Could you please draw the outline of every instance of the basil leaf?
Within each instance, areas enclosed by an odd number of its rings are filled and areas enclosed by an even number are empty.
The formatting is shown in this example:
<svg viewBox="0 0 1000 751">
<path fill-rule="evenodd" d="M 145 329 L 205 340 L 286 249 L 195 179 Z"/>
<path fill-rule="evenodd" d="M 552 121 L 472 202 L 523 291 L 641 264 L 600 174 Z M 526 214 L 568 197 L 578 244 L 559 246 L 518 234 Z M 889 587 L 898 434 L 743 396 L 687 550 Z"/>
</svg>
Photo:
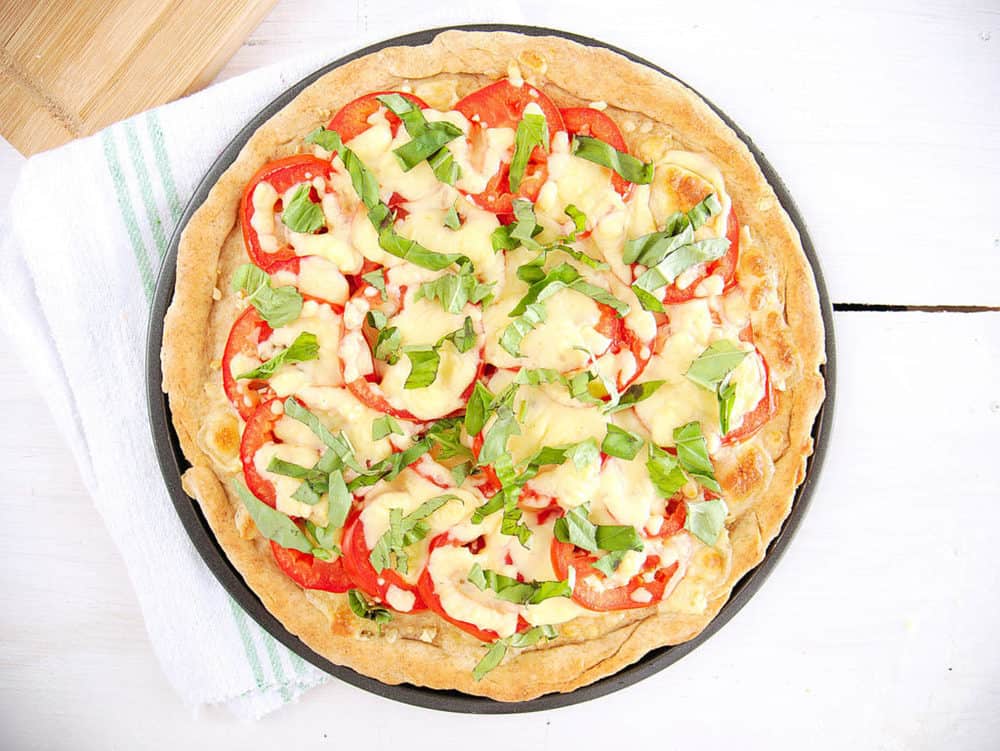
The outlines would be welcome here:
<svg viewBox="0 0 1000 751">
<path fill-rule="evenodd" d="M 600 449 L 608 455 L 628 460 L 634 459 L 643 443 L 643 439 L 635 434 L 609 423 L 607 427 L 607 432 Z"/>
<path fill-rule="evenodd" d="M 459 487 L 463 484 L 465 480 L 473 471 L 473 465 L 471 461 L 466 461 L 458 464 L 451 468 L 450 473 L 456 486 Z"/>
<path fill-rule="evenodd" d="M 542 246 L 532 238 L 543 230 L 537 224 L 537 219 L 534 212 L 533 206 L 530 201 L 520 198 L 512 200 L 512 207 L 514 211 L 515 221 L 511 226 L 510 233 L 511 240 L 516 241 L 522 246 L 530 250 L 541 250 Z"/>
<path fill-rule="evenodd" d="M 589 503 L 585 503 L 567 511 L 564 515 L 555 521 L 554 528 L 554 537 L 561 542 L 571 544 L 590 552 L 596 552 L 599 548 L 597 540 L 597 527 L 589 519 Z"/>
<path fill-rule="evenodd" d="M 532 535 L 531 529 L 522 521 L 523 511 L 516 505 L 522 488 L 518 485 L 511 485 L 509 476 L 512 472 L 512 466 L 509 472 L 504 472 L 504 465 L 512 465 L 512 460 L 508 453 L 494 463 L 494 469 L 504 486 L 499 494 L 503 496 L 503 512 L 500 529 L 501 535 L 516 536 L 522 546 L 526 548 Z"/>
<path fill-rule="evenodd" d="M 457 456 L 464 458 L 472 458 L 471 451 L 461 442 L 461 418 L 446 418 L 435 421 L 426 432 L 426 438 L 438 447 L 437 459 L 444 460 Z"/>
<path fill-rule="evenodd" d="M 317 485 L 322 486 L 326 484 L 329 473 L 315 468 L 309 468 L 290 462 L 281 459 L 276 457 L 272 457 L 266 469 L 270 472 L 297 479 L 301 479 L 315 486 Z M 326 492 L 325 488 L 320 492 Z"/>
<path fill-rule="evenodd" d="M 316 337 L 313 333 L 302 331 L 296 338 L 289 347 L 252 370 L 235 377 L 239 379 L 268 379 L 283 365 L 314 360 L 318 358 L 319 345 Z"/>
<path fill-rule="evenodd" d="M 662 380 L 656 380 L 639 383 L 634 383 L 627 388 L 620 396 L 617 403 L 610 405 L 604 409 L 605 414 L 611 414 L 632 407 L 636 404 L 648 398 L 660 388 L 666 382 Z"/>
<path fill-rule="evenodd" d="M 502 225 L 494 230 L 491 234 L 491 242 L 494 252 L 499 252 L 503 250 L 512 250 L 518 247 L 519 243 L 511 237 L 511 227 Z"/>
<path fill-rule="evenodd" d="M 596 138 L 576 134 L 571 145 L 571 153 L 579 157 L 611 169 L 627 181 L 638 184 L 648 184 L 652 182 L 654 170 L 653 163 L 645 163 L 629 154 L 619 151 L 609 144 Z"/>
<path fill-rule="evenodd" d="M 562 383 L 564 378 L 559 371 L 549 368 L 538 368 L 534 369 L 522 368 L 515 375 L 514 382 L 519 384 L 536 385 L 558 383 Z"/>
<path fill-rule="evenodd" d="M 332 449 L 343 465 L 359 473 L 364 473 L 364 469 L 355 457 L 353 448 L 348 440 L 342 433 L 335 436 L 323 425 L 317 416 L 300 405 L 294 397 L 289 397 L 284 404 L 284 414 L 306 425 L 328 448 Z"/>
<path fill-rule="evenodd" d="M 243 504 L 246 508 L 261 535 L 285 548 L 298 550 L 305 553 L 311 553 L 313 547 L 305 535 L 289 517 L 264 503 L 248 490 L 241 479 L 234 479 L 233 485 Z"/>
<path fill-rule="evenodd" d="M 452 123 L 445 121 L 438 122 L 427 123 L 419 133 L 413 136 L 412 140 L 392 150 L 394 151 L 405 173 L 418 164 L 435 154 L 446 144 L 463 135 L 463 131 Z"/>
<path fill-rule="evenodd" d="M 401 508 L 390 508 L 390 521 L 389 528 L 377 541 L 368 558 L 378 574 L 386 568 L 392 568 L 404 574 L 408 572 L 408 559 L 404 548 L 424 539 L 431 529 L 423 522 L 446 503 L 454 499 L 464 504 L 461 498 L 453 494 L 444 494 L 427 500 L 412 512 L 403 517 Z"/>
<path fill-rule="evenodd" d="M 543 114 L 533 114 L 525 113 L 518 124 L 515 136 L 515 146 L 509 172 L 509 184 L 511 192 L 516 194 L 518 190 L 530 157 L 535 147 L 540 147 L 544 150 L 548 150 L 549 133 L 546 119 Z"/>
<path fill-rule="evenodd" d="M 493 643 L 489 648 L 484 656 L 477 664 L 473 670 L 473 674 L 474 680 L 478 682 L 501 663 L 508 649 L 508 642 L 502 639 Z"/>
<path fill-rule="evenodd" d="M 499 407 L 497 411 L 497 417 L 485 434 L 483 444 L 480 450 L 478 461 L 479 466 L 496 463 L 501 456 L 509 456 L 507 449 L 507 442 L 511 436 L 520 434 L 520 429 L 516 419 L 511 409 L 507 407 Z"/>
<path fill-rule="evenodd" d="M 596 542 L 600 549 L 613 552 L 631 550 L 642 551 L 643 543 L 636 529 L 630 525 L 597 525 L 596 530 Z"/>
<path fill-rule="evenodd" d="M 330 152 L 339 152 L 343 145 L 338 133 L 321 126 L 315 129 L 305 136 L 305 142 L 315 144 L 319 146 L 323 149 Z"/>
<path fill-rule="evenodd" d="M 438 342 L 437 347 L 439 347 L 446 341 L 451 342 L 459 353 L 463 353 L 467 352 L 475 346 L 478 338 L 473 326 L 471 317 L 466 316 L 464 320 L 462 328 L 456 330 L 447 334 Z"/>
<path fill-rule="evenodd" d="M 442 148 L 427 160 L 433 172 L 439 181 L 449 185 L 454 185 L 457 180 L 461 177 L 461 169 L 459 165 L 454 162 L 453 156 L 447 148 Z"/>
<path fill-rule="evenodd" d="M 557 632 L 553 626 L 545 624 L 545 625 L 536 626 L 524 632 L 516 633 L 509 638 L 510 646 L 516 648 L 523 648 L 537 644 L 543 638 L 547 640 L 553 639 L 557 637 Z"/>
<path fill-rule="evenodd" d="M 567 263 L 562 263 L 552 269 L 539 281 L 532 284 L 527 292 L 509 313 L 512 318 L 522 315 L 529 305 L 542 302 L 563 289 L 568 288 L 585 295 L 599 303 L 607 305 L 615 310 L 620 317 L 628 313 L 629 306 L 601 288 L 584 281 L 577 270 Z"/>
<path fill-rule="evenodd" d="M 312 555 L 323 560 L 332 560 L 335 555 L 339 556 L 342 552 L 336 542 L 337 532 L 342 525 L 336 526 L 330 523 L 325 527 L 319 527 L 310 521 L 306 521 L 306 531 L 313 536 L 320 547 L 312 549 Z M 322 553 L 326 553 L 325 557 Z"/>
<path fill-rule="evenodd" d="M 673 435 L 676 446 L 678 459 L 684 470 L 703 486 L 717 493 L 723 492 L 714 475 L 714 469 L 710 459 L 700 423 L 693 421 L 674 430 Z"/>
<path fill-rule="evenodd" d="M 422 112 L 412 101 L 397 93 L 390 93 L 377 96 L 376 99 L 402 121 L 409 134 L 413 135 L 428 124 Z"/>
<path fill-rule="evenodd" d="M 576 235 L 585 231 L 587 218 L 585 214 L 572 204 L 565 206 L 564 212 L 574 223 L 574 229 L 572 233 L 565 238 L 567 242 L 572 242 L 576 240 Z"/>
<path fill-rule="evenodd" d="M 329 490 L 328 497 L 329 501 L 328 520 L 328 525 L 336 528 L 344 525 L 351 506 L 352 499 L 342 475 L 341 471 L 336 471 L 329 474 Z"/>
<path fill-rule="evenodd" d="M 692 228 L 696 230 L 706 223 L 711 217 L 719 213 L 722 209 L 721 203 L 714 193 L 708 196 L 687 212 L 687 217 Z"/>
<path fill-rule="evenodd" d="M 349 606 L 351 610 L 357 617 L 375 622 L 380 627 L 392 620 L 392 613 L 387 609 L 369 602 L 362 592 L 356 589 L 350 589 L 347 594 Z"/>
<path fill-rule="evenodd" d="M 582 469 L 587 466 L 594 464 L 599 460 L 599 448 L 596 442 L 593 438 L 589 438 L 574 445 L 566 449 L 566 458 L 572 461 L 577 469 Z"/>
<path fill-rule="evenodd" d="M 362 275 L 361 278 L 366 282 L 378 290 L 383 301 L 387 300 L 386 284 L 384 270 L 380 268 Z"/>
<path fill-rule="evenodd" d="M 361 488 L 371 486 L 382 480 L 388 482 L 394 479 L 404 469 L 411 465 L 430 450 L 432 444 L 427 440 L 421 440 L 403 451 L 394 453 L 374 465 L 362 475 L 353 479 L 347 486 L 352 493 Z"/>
<path fill-rule="evenodd" d="M 499 343 L 508 353 L 515 357 L 521 357 L 520 345 L 524 337 L 536 326 L 545 320 L 546 314 L 543 304 L 528 304 L 522 314 L 518 316 L 502 331 Z"/>
<path fill-rule="evenodd" d="M 680 467 L 677 458 L 650 443 L 649 456 L 646 466 L 651 482 L 659 495 L 663 498 L 669 499 L 686 484 L 687 479 Z"/>
<path fill-rule="evenodd" d="M 404 383 L 404 389 L 410 389 L 425 388 L 435 381 L 440 361 L 440 355 L 435 347 L 419 347 L 412 346 L 403 348 L 403 352 L 411 362 L 411 370 Z"/>
<path fill-rule="evenodd" d="M 293 286 L 272 287 L 269 275 L 261 269 L 248 263 L 237 268 L 231 281 L 231 289 L 236 292 L 243 292 L 262 318 L 273 328 L 280 328 L 299 318 L 303 303 L 303 298 Z"/>
<path fill-rule="evenodd" d="M 468 574 L 468 580 L 481 590 L 492 589 L 497 595 L 498 599 L 520 604 L 537 604 L 553 597 L 571 597 L 572 591 L 567 581 L 545 581 L 523 582 L 496 572 L 482 569 L 480 565 L 476 562 Z"/>
<path fill-rule="evenodd" d="M 655 296 L 633 283 L 631 288 L 641 306 L 644 310 L 656 312 L 665 312 L 664 306 Z"/>
<path fill-rule="evenodd" d="M 381 248 L 392 255 L 403 259 L 423 268 L 436 271 L 445 269 L 452 264 L 461 261 L 469 261 L 466 257 L 460 254 L 448 254 L 435 252 L 428 249 L 416 242 L 399 235 L 390 225 L 381 229 L 379 233 L 379 244 Z"/>
<path fill-rule="evenodd" d="M 474 436 L 481 432 L 487 419 L 487 413 L 493 401 L 493 395 L 486 386 L 480 382 L 476 381 L 466 406 L 464 425 L 467 435 Z"/>
<path fill-rule="evenodd" d="M 316 505 L 321 502 L 322 498 L 321 494 L 313 487 L 309 483 L 303 482 L 293 493 L 291 497 L 295 500 L 310 505 Z"/>
<path fill-rule="evenodd" d="M 460 314 L 467 303 L 478 303 L 491 294 L 494 283 L 482 284 L 478 282 L 469 265 L 463 265 L 457 273 L 447 273 L 429 282 L 425 282 L 421 284 L 415 296 L 415 301 L 424 298 L 431 300 L 438 300 L 445 311 L 454 314 Z"/>
<path fill-rule="evenodd" d="M 485 518 L 495 513 L 503 508 L 504 502 L 504 495 L 502 492 L 496 494 L 480 506 L 475 509 L 471 519 L 472 523 L 477 524 L 482 523 Z"/>
<path fill-rule="evenodd" d="M 591 564 L 593 568 L 603 573 L 609 577 L 613 575 L 620 565 L 624 557 L 628 551 L 623 549 L 610 552 L 600 558 Z"/>
<path fill-rule="evenodd" d="M 728 511 L 725 503 L 721 498 L 699 502 L 687 502 L 687 511 L 685 523 L 685 529 L 707 545 L 711 546 L 716 543 L 725 525 L 725 521 Z"/>
<path fill-rule="evenodd" d="M 281 221 L 293 232 L 310 234 L 325 226 L 325 219 L 322 208 L 318 203 L 314 203 L 310 198 L 312 184 L 300 184 L 282 210 Z"/>
<path fill-rule="evenodd" d="M 717 260 L 725 254 L 729 246 L 728 238 L 713 238 L 683 245 L 667 255 L 661 262 L 642 273 L 632 285 L 633 290 L 640 289 L 649 293 L 673 283 L 679 275 L 692 266 L 700 263 Z"/>
<path fill-rule="evenodd" d="M 443 221 L 444 226 L 453 230 L 458 230 L 461 226 L 461 220 L 454 204 L 452 205 L 446 214 Z"/>
<path fill-rule="evenodd" d="M 729 340 L 722 339 L 712 343 L 692 362 L 685 375 L 690 380 L 704 388 L 714 391 L 741 362 L 748 353 Z"/>
<path fill-rule="evenodd" d="M 401 345 L 401 335 L 399 331 L 396 327 L 389 327 L 380 330 L 377 336 L 375 345 L 373 349 L 373 354 L 375 358 L 386 362 L 391 365 L 395 365 L 399 359 L 399 353 Z"/>
<path fill-rule="evenodd" d="M 626 240 L 623 251 L 623 260 L 626 264 L 639 263 L 648 267 L 654 266 L 678 248 L 694 241 L 694 232 L 684 214 L 675 214 L 684 219 L 684 225 L 679 232 L 674 232 L 669 219 L 667 229 L 638 237 L 634 239 Z"/>
<path fill-rule="evenodd" d="M 736 383 L 731 381 L 727 381 L 719 384 L 717 391 L 717 398 L 719 409 L 720 430 L 722 435 L 726 435 L 730 429 L 731 418 L 736 396 Z"/>
<path fill-rule="evenodd" d="M 375 419 L 372 424 L 372 440 L 377 441 L 385 438 L 390 435 L 405 435 L 402 427 L 396 419 L 391 415 L 386 414 Z"/>
<path fill-rule="evenodd" d="M 589 388 L 591 383 L 599 378 L 589 371 L 581 371 L 566 380 L 567 389 L 571 397 L 579 401 L 590 404 L 603 404 L 602 400 L 591 393 Z"/>
</svg>

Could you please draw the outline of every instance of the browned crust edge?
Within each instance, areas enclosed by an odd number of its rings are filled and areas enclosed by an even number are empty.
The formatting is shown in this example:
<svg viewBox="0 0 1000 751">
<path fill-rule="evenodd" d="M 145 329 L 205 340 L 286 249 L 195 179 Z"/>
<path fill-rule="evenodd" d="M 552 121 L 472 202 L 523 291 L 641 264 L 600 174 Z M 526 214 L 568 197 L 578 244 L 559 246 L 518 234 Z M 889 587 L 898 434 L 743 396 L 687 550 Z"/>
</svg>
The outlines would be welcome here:
<svg viewBox="0 0 1000 751">
<path fill-rule="evenodd" d="M 816 284 L 795 229 L 744 143 L 692 91 L 652 70 L 605 49 L 586 47 L 559 37 L 529 37 L 513 33 L 447 31 L 422 47 L 390 47 L 350 62 L 319 79 L 255 132 L 181 234 L 174 299 L 165 318 L 163 355 L 163 389 L 168 393 L 174 422 L 184 452 L 193 467 L 184 474 L 184 489 L 197 499 L 227 555 L 268 609 L 291 631 L 322 656 L 390 684 L 405 682 L 436 688 L 451 688 L 504 701 L 521 701 L 554 691 L 567 692 L 620 670 L 656 647 L 684 642 L 698 634 L 723 606 L 736 582 L 760 560 L 786 518 L 812 449 L 811 430 L 825 391 L 819 368 L 825 359 L 823 327 Z M 739 215 L 777 266 L 777 325 L 766 307 L 753 313 L 755 328 L 779 330 L 760 344 L 768 358 L 797 358 L 796 376 L 780 398 L 778 414 L 764 432 L 781 433 L 764 442 L 774 462 L 774 477 L 765 491 L 728 523 L 734 558 L 725 585 L 712 592 L 705 612 L 695 616 L 659 612 L 654 608 L 599 621 L 600 631 L 577 639 L 562 639 L 508 659 L 478 684 L 470 671 L 483 653 L 482 645 L 440 621 L 428 631 L 426 617 L 404 616 L 389 638 L 361 639 L 341 598 L 305 591 L 280 572 L 261 538 L 246 539 L 237 530 L 236 505 L 196 437 L 210 401 L 205 386 L 214 376 L 210 364 L 219 351 L 218 339 L 210 334 L 215 288 L 229 252 L 238 247 L 237 205 L 244 185 L 264 160 L 288 151 L 294 141 L 329 117 L 329 113 L 359 94 L 441 76 L 457 78 L 469 87 L 502 76 L 514 59 L 559 103 L 608 102 L 611 115 L 635 114 L 665 125 L 669 136 L 685 147 L 706 152 L 720 165 Z"/>
</svg>

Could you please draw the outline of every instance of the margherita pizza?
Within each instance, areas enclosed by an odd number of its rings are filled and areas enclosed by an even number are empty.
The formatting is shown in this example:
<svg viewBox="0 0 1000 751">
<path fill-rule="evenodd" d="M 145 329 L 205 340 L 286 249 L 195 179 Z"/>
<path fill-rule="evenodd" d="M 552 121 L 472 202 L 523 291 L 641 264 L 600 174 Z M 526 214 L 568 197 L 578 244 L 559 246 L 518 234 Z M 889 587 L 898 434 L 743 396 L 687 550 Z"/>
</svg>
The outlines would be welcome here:
<svg viewBox="0 0 1000 751">
<path fill-rule="evenodd" d="M 616 54 L 557 38 L 450 30 L 426 46 L 387 48 L 344 65 L 314 82 L 255 133 L 184 229 L 163 343 L 164 386 L 189 467 L 183 486 L 201 505 L 226 553 L 270 611 L 320 655 L 386 682 L 454 689 L 510 702 L 569 690 L 614 673 L 656 647 L 689 641 L 715 616 L 740 578 L 759 562 L 788 514 L 812 447 L 811 428 L 823 397 L 823 332 L 816 286 L 795 230 L 747 148 L 704 102 L 680 84 Z"/>
</svg>

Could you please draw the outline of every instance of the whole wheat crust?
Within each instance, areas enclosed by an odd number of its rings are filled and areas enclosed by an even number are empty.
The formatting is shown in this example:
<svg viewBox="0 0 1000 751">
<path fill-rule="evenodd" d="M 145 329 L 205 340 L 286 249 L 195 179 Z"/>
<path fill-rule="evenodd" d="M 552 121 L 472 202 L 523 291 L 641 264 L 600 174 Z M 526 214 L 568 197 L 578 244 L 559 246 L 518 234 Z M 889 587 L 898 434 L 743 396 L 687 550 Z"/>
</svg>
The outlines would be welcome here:
<svg viewBox="0 0 1000 751">
<path fill-rule="evenodd" d="M 559 37 L 530 37 L 512 33 L 447 31 L 423 47 L 390 47 L 350 62 L 317 80 L 253 134 L 183 231 L 178 254 L 175 296 L 166 316 L 162 353 L 164 385 L 181 445 L 191 467 L 183 476 L 185 490 L 197 499 L 227 555 L 272 614 L 321 656 L 390 684 L 405 682 L 518 702 L 551 692 L 567 692 L 618 671 L 657 647 L 681 643 L 696 636 L 721 609 L 736 582 L 759 562 L 787 516 L 812 449 L 811 430 L 825 391 L 820 369 L 825 357 L 823 328 L 816 285 L 796 231 L 748 149 L 697 95 L 679 83 L 608 50 L 583 46 Z M 345 596 L 302 589 L 277 568 L 267 544 L 255 531 L 227 484 L 239 468 L 207 453 L 198 434 L 207 427 L 239 444 L 235 416 L 219 421 L 219 414 L 232 414 L 221 388 L 218 357 L 240 305 L 226 283 L 236 265 L 246 262 L 237 213 L 243 187 L 263 162 L 298 150 L 301 138 L 349 101 L 364 93 L 409 85 L 437 96 L 460 96 L 506 74 L 512 60 L 561 107 L 606 101 L 608 113 L 622 126 L 631 150 L 642 155 L 666 146 L 706 153 L 721 169 L 741 223 L 750 228 L 752 241 L 741 246 L 739 276 L 749 296 L 756 340 L 780 386 L 777 414 L 751 442 L 720 457 L 718 471 L 730 504 L 726 564 L 718 581 L 712 582 L 704 612 L 686 614 L 657 607 L 579 619 L 561 627 L 559 639 L 512 656 L 480 682 L 473 681 L 471 669 L 483 655 L 483 644 L 431 614 L 398 615 L 380 635 L 348 610 Z"/>
</svg>

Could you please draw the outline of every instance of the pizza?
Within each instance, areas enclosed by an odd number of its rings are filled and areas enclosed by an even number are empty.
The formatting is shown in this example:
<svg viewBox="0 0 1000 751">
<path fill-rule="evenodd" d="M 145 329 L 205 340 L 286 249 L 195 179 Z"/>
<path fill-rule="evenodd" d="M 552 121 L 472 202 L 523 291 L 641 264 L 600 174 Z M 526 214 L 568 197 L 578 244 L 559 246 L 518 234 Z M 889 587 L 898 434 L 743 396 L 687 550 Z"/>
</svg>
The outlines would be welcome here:
<svg viewBox="0 0 1000 751">
<path fill-rule="evenodd" d="M 174 425 L 189 466 L 182 477 L 230 559 L 270 612 L 319 655 L 384 682 L 452 689 L 508 702 L 568 691 L 614 673 L 656 648 L 690 640 L 714 618 L 739 579 L 760 562 L 788 514 L 811 452 L 813 424 L 824 395 L 824 343 L 817 289 L 796 230 L 746 147 L 700 98 L 676 81 L 613 53 L 559 38 L 448 30 L 423 47 L 388 47 L 338 67 L 315 81 L 254 133 L 184 229 L 179 245 L 175 294 L 165 320 L 161 362 Z"/>
</svg>

